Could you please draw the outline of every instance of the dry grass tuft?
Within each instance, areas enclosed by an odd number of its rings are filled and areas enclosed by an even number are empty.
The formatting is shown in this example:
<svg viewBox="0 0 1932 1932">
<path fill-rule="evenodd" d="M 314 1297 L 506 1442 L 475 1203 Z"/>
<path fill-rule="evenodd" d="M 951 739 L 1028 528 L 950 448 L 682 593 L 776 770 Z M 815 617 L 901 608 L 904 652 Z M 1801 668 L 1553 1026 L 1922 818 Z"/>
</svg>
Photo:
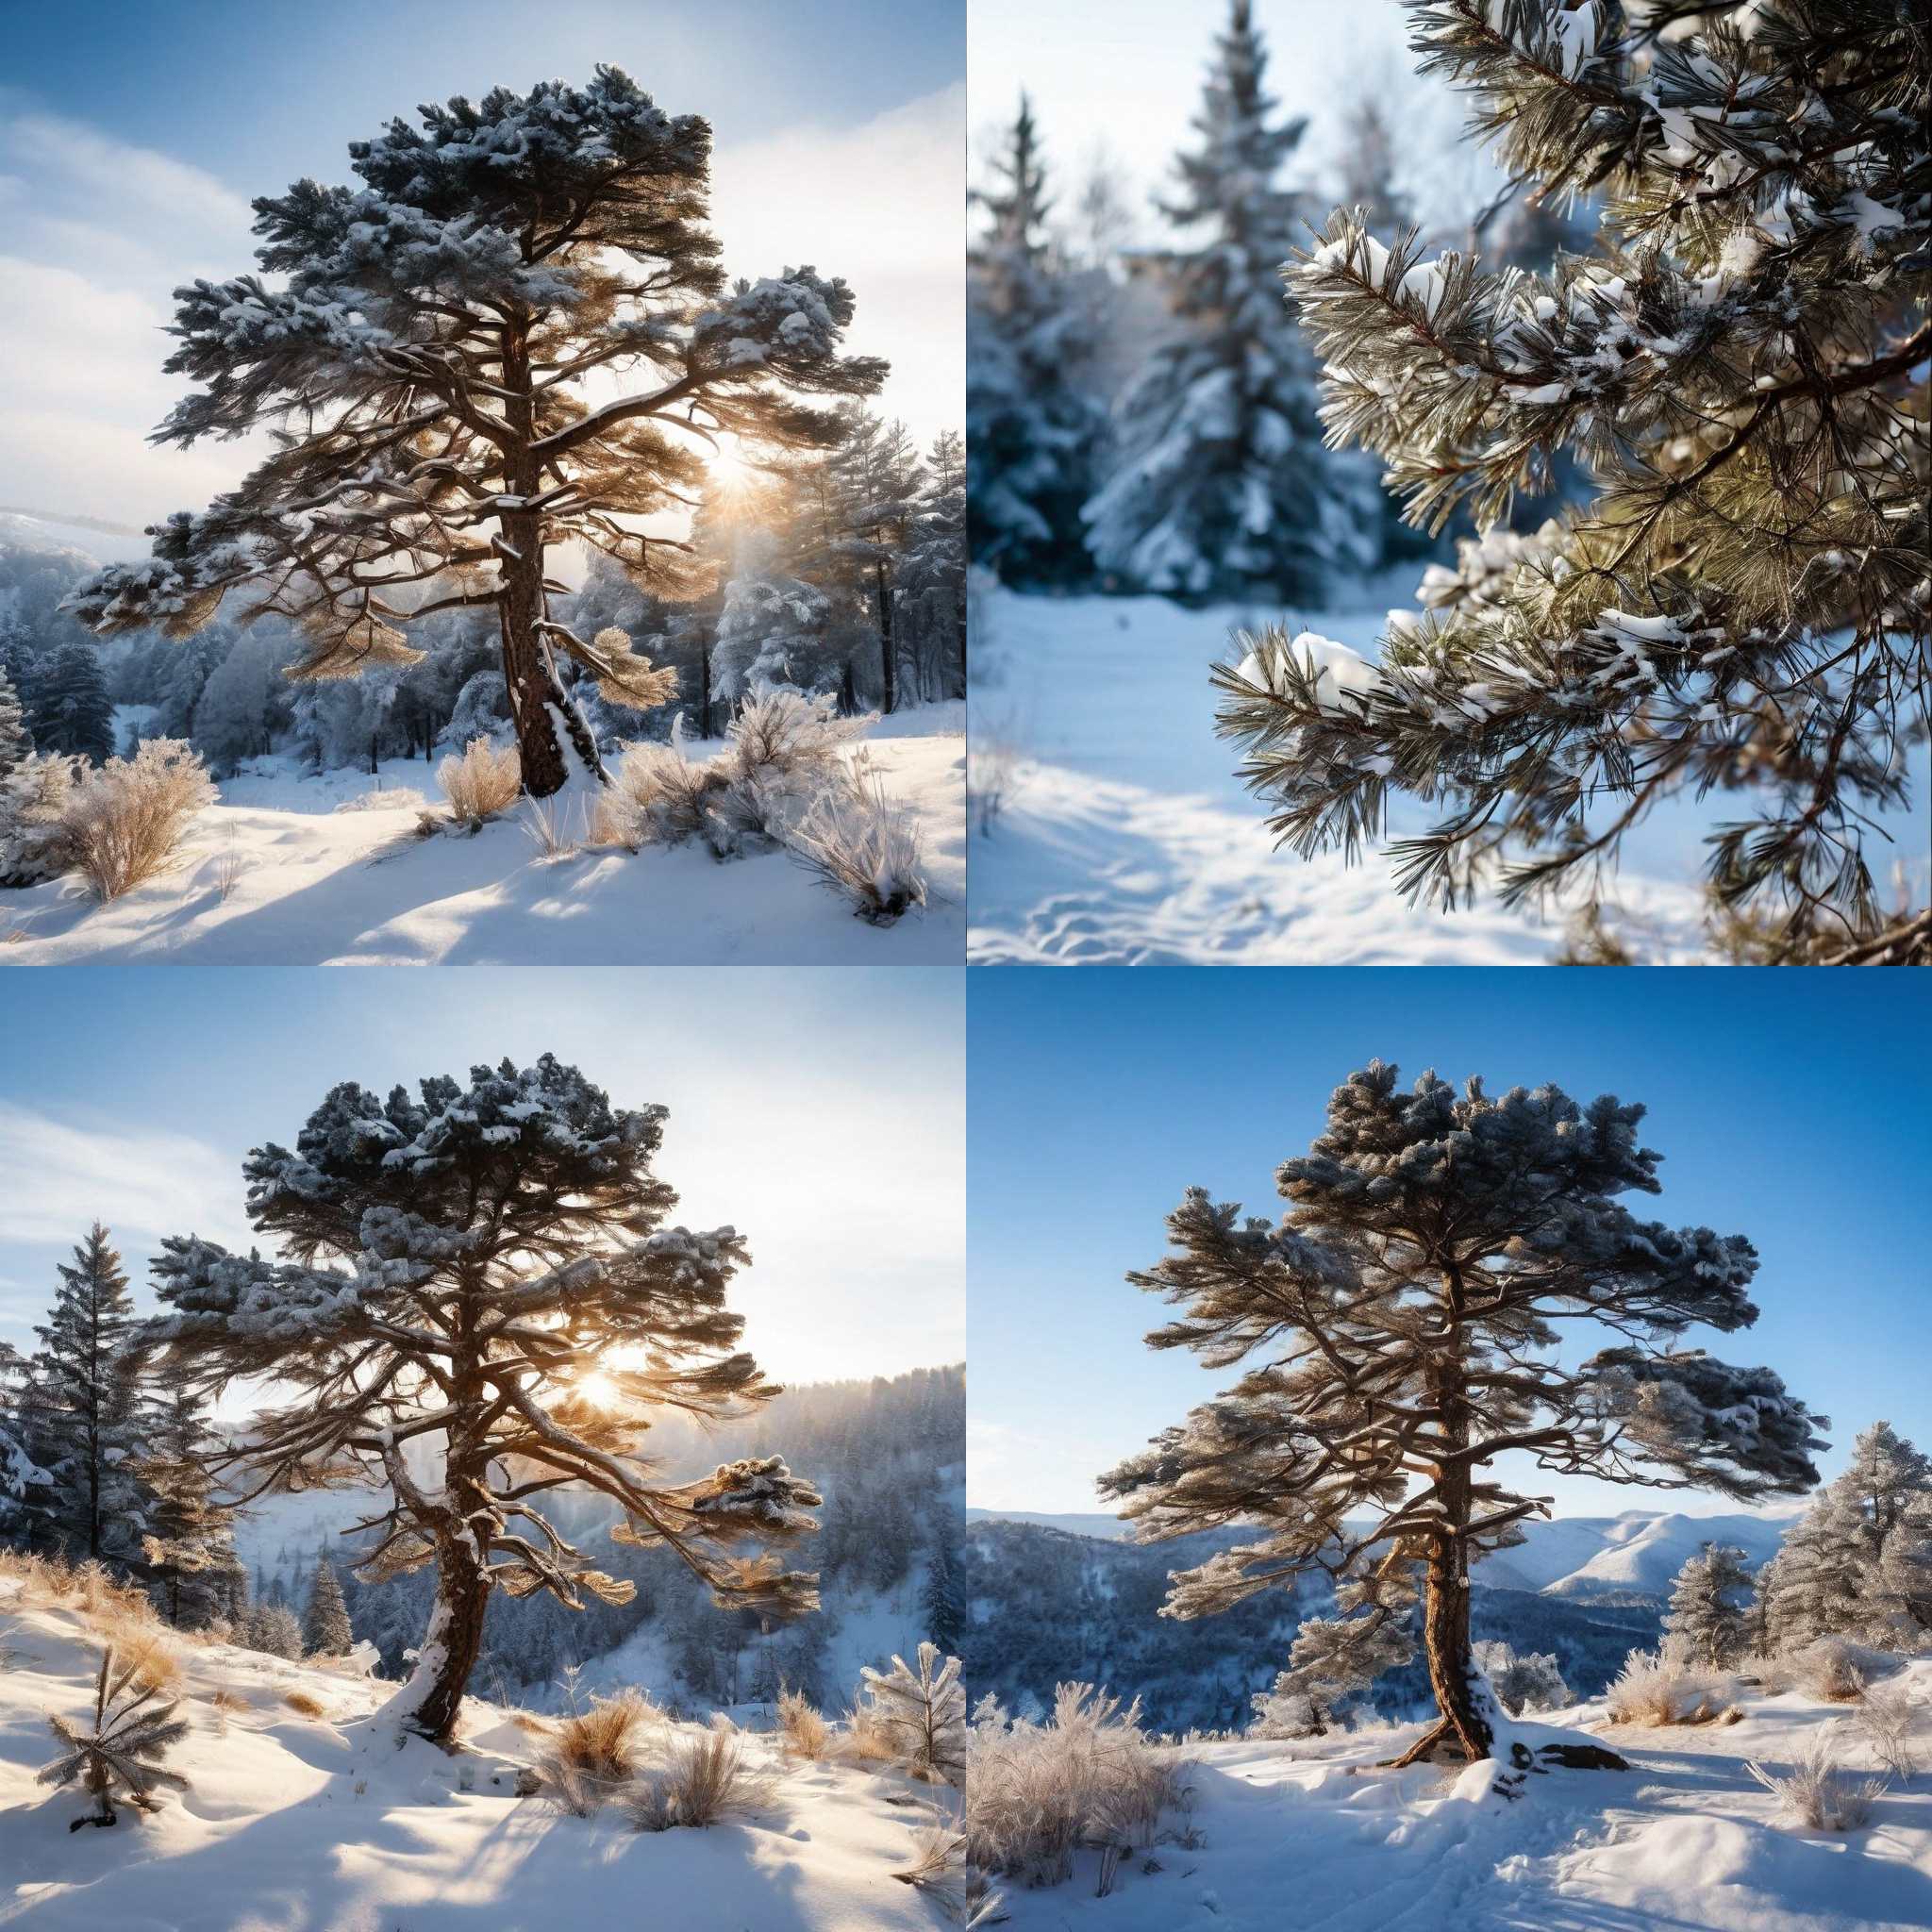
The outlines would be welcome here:
<svg viewBox="0 0 1932 1932">
<path fill-rule="evenodd" d="M 917 822 L 908 808 L 887 797 L 877 773 L 857 758 L 850 770 L 835 775 L 815 796 L 790 835 L 791 849 L 797 861 L 824 884 L 845 898 L 858 917 L 877 926 L 892 924 L 908 911 L 924 907 L 927 896 Z"/>
<path fill-rule="evenodd" d="M 625 1789 L 621 1801 L 635 1828 L 643 1831 L 709 1826 L 724 1816 L 767 1809 L 776 1797 L 777 1781 L 770 1773 L 747 1760 L 742 1734 L 720 1715 L 708 1731 L 677 1736 L 663 1765 L 641 1774 Z"/>
<path fill-rule="evenodd" d="M 1917 1765 L 1911 1742 L 1919 1712 L 1904 1684 L 1869 1686 L 1852 1721 L 1881 1765 L 1901 1781 L 1908 1781 L 1916 1774 Z"/>
<path fill-rule="evenodd" d="M 634 1774 L 644 1733 L 666 1724 L 663 1714 L 638 1690 L 626 1690 L 609 1698 L 592 1700 L 587 1707 L 556 1722 L 550 1728 L 555 1755 L 574 1769 L 595 1780 L 615 1784 Z"/>
<path fill-rule="evenodd" d="M 1820 1729 L 1787 1775 L 1774 1775 L 1753 1761 L 1744 1768 L 1765 1789 L 1780 1799 L 1786 1810 L 1810 1829 L 1841 1832 L 1859 1829 L 1869 1821 L 1874 1801 L 1889 1789 L 1889 1780 L 1883 1776 L 1855 1779 L 1836 1764 L 1832 1740 L 1826 1728 Z"/>
<path fill-rule="evenodd" d="M 473 739 L 460 755 L 446 756 L 439 764 L 437 774 L 453 820 L 470 832 L 512 808 L 521 791 L 520 756 L 514 744 L 498 748 L 487 738 Z"/>
<path fill-rule="evenodd" d="M 175 861 L 187 826 L 199 810 L 216 802 L 218 793 L 197 754 L 184 741 L 155 739 L 142 743 L 131 759 L 112 758 L 97 770 L 82 774 L 68 798 L 61 819 L 77 865 L 101 902 L 111 901 L 166 870 Z"/>
<path fill-rule="evenodd" d="M 824 1757 L 830 1740 L 830 1727 L 822 1714 L 800 1692 L 784 1690 L 777 1699 L 776 1713 L 780 1732 L 786 1748 L 794 1756 L 807 1760 L 818 1760 Z"/>
<path fill-rule="evenodd" d="M 1633 1650 L 1607 1692 L 1607 1715 L 1613 1724 L 1653 1727 L 1703 1724 L 1717 1722 L 1729 1704 L 1730 1679 L 1689 1667 L 1665 1654 Z"/>
<path fill-rule="evenodd" d="M 327 1707 L 318 1698 L 310 1693 L 298 1689 L 284 1692 L 282 1699 L 284 1705 L 300 1715 L 310 1718 L 321 1718 L 326 1715 Z"/>
<path fill-rule="evenodd" d="M 1800 1686 L 1813 1695 L 1826 1702 L 1857 1703 L 1865 1692 L 1866 1679 L 1863 1656 L 1841 1638 L 1825 1637 L 1818 1639 L 1794 1660 Z"/>
</svg>

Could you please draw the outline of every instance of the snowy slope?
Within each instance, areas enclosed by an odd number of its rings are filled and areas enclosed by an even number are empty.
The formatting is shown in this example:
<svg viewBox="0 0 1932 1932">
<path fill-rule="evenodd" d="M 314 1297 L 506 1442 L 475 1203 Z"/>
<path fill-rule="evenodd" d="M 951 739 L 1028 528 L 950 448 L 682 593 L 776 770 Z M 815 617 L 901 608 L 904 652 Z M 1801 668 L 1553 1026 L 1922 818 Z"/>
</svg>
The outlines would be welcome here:
<svg viewBox="0 0 1932 1932">
<path fill-rule="evenodd" d="M 1458 1774 L 1422 1767 L 1396 1774 L 1374 1768 L 1416 1734 L 1408 1725 L 1294 1744 L 1248 1741 L 1203 1745 L 1192 1752 L 1191 1842 L 1175 1842 L 1182 1822 L 1125 1860 L 1112 1896 L 1094 1898 L 1094 1854 L 1082 1854 L 1073 1881 L 1048 1890 L 1005 1889 L 1013 1932 L 1900 1932 L 1932 1925 L 1932 1810 L 1924 1775 L 1878 1798 L 1867 1828 L 1836 1836 L 1794 1824 L 1743 1767 L 1752 1759 L 1784 1770 L 1821 1726 L 1842 1726 L 1842 1710 L 1795 1692 L 1744 1701 L 1742 1722 L 1700 1729 L 1606 1728 L 1599 1704 L 1552 1715 L 1549 1722 L 1595 1730 L 1631 1764 L 1628 1772 L 1557 1772 L 1529 1779 L 1525 1795 L 1512 1803 L 1495 1794 L 1490 1766 Z M 1904 1680 L 1931 1730 L 1932 1659 L 1909 1664 Z M 1874 1760 L 1842 1728 L 1840 1761 L 1865 1774 Z"/>
<path fill-rule="evenodd" d="M 1503 910 L 1491 898 L 1450 916 L 1410 908 L 1391 887 L 1386 858 L 1373 851 L 1353 868 L 1333 853 L 1308 861 L 1274 850 L 1261 806 L 1237 781 L 1235 753 L 1215 736 L 1208 662 L 1225 655 L 1230 628 L 1286 616 L 1374 658 L 1389 604 L 1407 601 L 1407 588 L 1387 583 L 1374 607 L 1315 614 L 1220 607 L 1188 611 L 1158 598 L 1044 597 L 993 591 L 975 606 L 973 723 L 976 791 L 996 782 L 1003 800 L 986 836 L 973 837 L 969 957 L 986 964 L 1544 964 L 1563 941 L 1562 924 Z M 1638 920 L 1644 949 L 1665 964 L 1701 958 L 1701 839 L 1723 807 L 1670 803 L 1631 834 L 1616 897 Z M 1894 823 L 1899 846 L 1876 846 L 1881 873 L 1901 851 L 1924 893 L 1924 808 L 1916 824 Z M 1394 828 L 1405 836 L 1424 828 L 1427 817 L 1407 805 Z M 1915 798 L 1924 798 L 1924 755 L 1915 759 Z"/>
<path fill-rule="evenodd" d="M 884 930 L 866 924 L 781 852 L 719 864 L 702 845 L 543 858 L 517 814 L 484 827 L 475 838 L 415 839 L 409 790 L 436 794 L 432 765 L 389 760 L 376 776 L 344 771 L 301 776 L 275 759 L 225 783 L 220 802 L 198 815 L 178 867 L 107 906 L 96 906 L 71 878 L 1 895 L 0 961 L 9 965 L 148 962 L 208 964 L 922 964 L 958 961 L 964 921 L 964 706 L 957 702 L 920 708 L 884 720 L 865 741 L 889 795 L 913 805 L 921 828 L 930 905 Z M 375 789 L 397 792 L 396 808 L 337 810 Z"/>
<path fill-rule="evenodd" d="M 460 1757 L 372 1733 L 367 1715 L 392 1689 L 221 1645 L 183 1646 L 185 1707 L 194 1728 L 169 1761 L 193 1783 L 153 1819 L 69 1833 L 84 1801 L 36 1786 L 33 1773 L 53 1756 L 47 1711 L 80 1720 L 89 1705 L 98 1643 L 75 1608 L 22 1606 L 13 1580 L 0 1579 L 0 1921 L 43 1932 L 551 1932 L 557 1925 L 702 1927 L 707 1932 L 923 1932 L 943 1922 L 919 1892 L 893 1881 L 927 1812 L 924 1790 L 893 1774 L 827 1761 L 791 1767 L 761 1739 L 750 1749 L 782 1774 L 773 1804 L 751 1819 L 638 1835 L 612 1810 L 580 1821 L 514 1793 L 516 1772 L 538 1748 L 501 1710 L 473 1699 Z M 325 1715 L 305 1718 L 283 1701 L 293 1690 L 320 1700 Z M 208 1701 L 221 1690 L 246 1707 L 225 1714 Z"/>
</svg>

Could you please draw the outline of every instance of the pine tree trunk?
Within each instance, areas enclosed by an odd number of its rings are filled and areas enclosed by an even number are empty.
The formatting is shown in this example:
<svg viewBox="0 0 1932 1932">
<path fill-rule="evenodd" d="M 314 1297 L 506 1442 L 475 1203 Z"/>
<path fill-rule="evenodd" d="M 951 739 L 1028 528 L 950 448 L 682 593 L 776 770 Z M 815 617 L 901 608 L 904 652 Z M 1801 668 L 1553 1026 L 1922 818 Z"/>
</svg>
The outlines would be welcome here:
<svg viewBox="0 0 1932 1932">
<path fill-rule="evenodd" d="M 489 1591 L 482 1574 L 466 1546 L 451 1542 L 440 1548 L 438 1594 L 417 1671 L 431 1674 L 429 1686 L 406 1721 L 408 1728 L 444 1748 L 453 1747 L 462 1697 L 480 1653 Z"/>
<path fill-rule="evenodd" d="M 876 594 L 878 598 L 883 682 L 882 711 L 890 715 L 895 708 L 895 641 L 893 634 L 891 603 L 887 570 L 882 558 L 874 564 Z"/>
<path fill-rule="evenodd" d="M 1424 1647 L 1431 1686 L 1446 1731 L 1439 1743 L 1453 1740 L 1469 1762 L 1491 1757 L 1494 1733 L 1476 1703 L 1471 1684 L 1474 1663 L 1470 1631 L 1470 1606 L 1465 1546 L 1457 1537 L 1443 1536 L 1434 1544 L 1426 1566 L 1424 1625 Z"/>
</svg>

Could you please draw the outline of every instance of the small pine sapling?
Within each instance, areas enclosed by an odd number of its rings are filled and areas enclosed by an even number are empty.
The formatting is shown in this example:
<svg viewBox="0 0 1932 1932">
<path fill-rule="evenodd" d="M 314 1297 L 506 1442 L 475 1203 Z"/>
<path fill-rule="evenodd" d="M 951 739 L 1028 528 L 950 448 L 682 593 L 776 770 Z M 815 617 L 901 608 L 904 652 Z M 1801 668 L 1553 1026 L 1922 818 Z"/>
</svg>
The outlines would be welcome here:
<svg viewBox="0 0 1932 1932">
<path fill-rule="evenodd" d="M 1715 1672 L 1732 1668 L 1746 1649 L 1748 1627 L 1747 1608 L 1756 1590 L 1741 1548 L 1707 1541 L 1678 1570 L 1663 1626 L 1674 1645 L 1697 1663 Z"/>
<path fill-rule="evenodd" d="M 145 1814 L 160 1808 L 155 1792 L 161 1786 L 189 1790 L 189 1779 L 160 1763 L 166 1752 L 187 1735 L 190 1727 L 175 1700 L 157 1705 L 158 1687 L 139 1685 L 133 1664 L 115 1669 L 113 1646 L 105 1648 L 97 1678 L 92 1730 L 80 1730 L 56 1712 L 48 1717 L 49 1727 L 64 1748 L 63 1755 L 39 1772 L 37 1782 L 58 1789 L 77 1784 L 95 1801 L 93 1810 L 70 1824 L 70 1832 L 90 1824 L 106 1828 L 116 1824 L 115 1796 Z"/>
<path fill-rule="evenodd" d="M 944 1657 L 929 1640 L 919 1644 L 916 1672 L 895 1654 L 887 1673 L 866 1666 L 862 1674 L 867 1720 L 889 1744 L 893 1759 L 906 1767 L 913 1776 L 937 1783 L 960 1784 L 965 1774 L 966 1702 L 959 1657 Z"/>
</svg>

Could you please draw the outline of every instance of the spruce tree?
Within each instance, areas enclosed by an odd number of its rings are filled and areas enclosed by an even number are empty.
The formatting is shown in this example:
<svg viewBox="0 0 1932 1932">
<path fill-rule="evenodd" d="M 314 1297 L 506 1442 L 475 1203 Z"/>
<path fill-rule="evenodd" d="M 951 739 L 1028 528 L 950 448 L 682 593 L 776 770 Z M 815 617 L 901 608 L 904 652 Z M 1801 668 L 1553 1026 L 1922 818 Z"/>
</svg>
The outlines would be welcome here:
<svg viewBox="0 0 1932 1932">
<path fill-rule="evenodd" d="M 136 1346 L 137 1323 L 128 1282 L 105 1227 L 96 1223 L 74 1251 L 73 1263 L 57 1265 L 59 1282 L 46 1324 L 34 1329 L 41 1345 L 30 1362 L 33 1457 L 55 1480 L 27 1506 L 35 1521 L 33 1541 L 74 1560 L 98 1560 L 125 1570 L 136 1564 L 148 1521 L 149 1493 L 136 1472 L 142 1441 L 142 1364 Z"/>
<path fill-rule="evenodd" d="M 1092 325 L 1053 248 L 1045 226 L 1052 207 L 1032 105 L 1023 92 L 1016 116 L 992 164 L 993 183 L 974 195 L 986 217 L 986 228 L 969 255 L 966 479 L 971 556 L 1013 587 L 1078 584 L 1091 573 L 1080 510 L 1091 491 L 1095 461 L 1106 434 L 1105 411 L 1090 388 L 1096 347 Z"/>
<path fill-rule="evenodd" d="M 4 662 L 0 662 L 0 784 L 33 753 L 34 745 L 25 724 L 23 706 Z"/>
<path fill-rule="evenodd" d="M 1684 1564 L 1675 1576 L 1663 1627 L 1671 1639 L 1700 1665 L 1718 1670 L 1730 1668 L 1746 1648 L 1750 1604 L 1755 1593 L 1754 1581 L 1740 1547 L 1707 1541 Z"/>
<path fill-rule="evenodd" d="M 112 706 L 96 652 L 83 642 L 67 643 L 47 662 L 37 683 L 31 729 L 34 741 L 42 752 L 85 758 L 96 764 L 105 764 L 115 753 Z"/>
<path fill-rule="evenodd" d="M 917 514 L 923 480 L 921 459 L 900 422 L 886 422 L 859 409 L 850 411 L 850 433 L 833 459 L 843 526 L 839 550 L 858 573 L 877 635 L 881 680 L 880 709 L 889 713 L 898 707 L 900 643 L 895 632 L 899 562 Z"/>
<path fill-rule="evenodd" d="M 1203 239 L 1162 258 L 1175 330 L 1123 397 L 1114 421 L 1117 449 L 1108 479 L 1085 512 L 1095 562 L 1124 586 L 1194 599 L 1260 596 L 1273 602 L 1319 602 L 1338 571 L 1373 560 L 1358 537 L 1363 480 L 1324 451 L 1312 356 L 1282 302 L 1278 266 L 1307 229 L 1303 198 L 1280 185 L 1281 170 L 1304 135 L 1304 120 L 1275 121 L 1276 103 L 1265 91 L 1266 52 L 1246 0 L 1234 0 L 1193 124 L 1201 144 L 1177 158 L 1178 192 L 1159 209 L 1176 228 Z"/>
<path fill-rule="evenodd" d="M 302 1637 L 305 1653 L 311 1656 L 339 1657 L 346 1655 L 354 1642 L 353 1633 L 339 1577 L 332 1562 L 324 1555 L 318 1558 L 303 1617 Z"/>
<path fill-rule="evenodd" d="M 1932 590 L 1927 583 L 1925 369 L 1932 39 L 1892 0 L 1785 0 L 1756 8 L 1632 11 L 1560 0 L 1408 0 L 1414 52 L 1473 97 L 1473 129 L 1545 198 L 1603 193 L 1591 247 L 1532 275 L 1450 251 L 1428 262 L 1412 230 L 1379 238 L 1344 208 L 1291 271 L 1290 292 L 1322 348 L 1330 440 L 1376 452 L 1411 521 L 1433 530 L 1464 507 L 1482 532 L 1507 520 L 1519 495 L 1544 493 L 1565 451 L 1587 466 L 1589 499 L 1558 512 L 1493 580 L 1480 544 L 1384 638 L 1378 672 L 1353 699 L 1324 701 L 1300 657 L 1277 638 L 1244 671 L 1217 667 L 1223 730 L 1248 753 L 1244 777 L 1274 807 L 1273 828 L 1298 852 L 1361 850 L 1402 793 L 1433 807 L 1438 823 L 1392 849 L 1400 889 L 1448 907 L 1492 883 L 1507 903 L 1576 897 L 1594 907 L 1629 830 L 1673 794 L 1728 793 L 1726 819 L 1709 837 L 1708 883 L 1725 918 L 1762 921 L 1771 958 L 1901 962 L 1932 957 L 1932 913 L 1881 910 L 1870 814 L 1907 805 L 1906 754 L 1932 700 Z"/>
<path fill-rule="evenodd" d="M 226 1612 L 234 1577 L 241 1570 L 233 1537 L 234 1512 L 217 1498 L 208 1465 L 218 1445 L 205 1417 L 205 1405 L 192 1388 L 177 1385 L 160 1406 L 135 1468 L 151 1499 L 148 1527 L 142 1543 L 147 1583 L 165 1617 L 176 1627 L 201 1628 Z"/>
<path fill-rule="evenodd" d="M 903 607 L 916 630 L 918 656 L 924 674 L 921 697 L 964 698 L 966 692 L 967 647 L 967 561 L 968 539 L 965 443 L 958 430 L 939 431 L 925 458 L 924 480 L 899 572 Z"/>
<path fill-rule="evenodd" d="M 414 1674 L 391 1707 L 396 1722 L 440 1742 L 453 1738 L 492 1589 L 517 1599 L 546 1591 L 569 1607 L 629 1601 L 636 1586 L 608 1575 L 559 1533 L 541 1499 L 575 1484 L 617 1506 L 616 1543 L 668 1550 L 726 1607 L 780 1619 L 816 1607 L 815 1576 L 783 1569 L 773 1552 L 811 1532 L 818 1495 L 775 1456 L 734 1462 L 692 1482 L 672 1482 L 639 1454 L 653 1415 L 669 1408 L 716 1423 L 752 1412 L 777 1392 L 740 1345 L 744 1322 L 725 1302 L 746 1245 L 731 1227 L 698 1232 L 667 1224 L 676 1194 L 653 1170 L 666 1118 L 662 1107 L 618 1108 L 578 1071 L 546 1056 L 530 1067 L 474 1068 L 468 1084 L 435 1077 L 380 1099 L 351 1082 L 335 1087 L 302 1128 L 292 1150 L 269 1141 L 245 1159 L 250 1221 L 284 1258 L 235 1255 L 192 1237 L 168 1239 L 153 1271 L 166 1312 L 148 1332 L 164 1374 L 212 1396 L 240 1379 L 267 1378 L 284 1393 L 225 1454 L 244 1482 L 242 1497 L 318 1488 L 376 1488 L 359 1577 L 373 1583 L 435 1566 L 436 1600 Z"/>
<path fill-rule="evenodd" d="M 921 1598 L 926 1636 L 945 1653 L 958 1652 L 965 1624 L 963 1591 L 955 1546 L 958 1525 L 953 1521 L 941 1521 L 935 1532 Z"/>
<path fill-rule="evenodd" d="M 595 772 L 597 752 L 567 694 L 558 658 L 574 660 L 617 703 L 659 703 L 665 679 L 642 658 L 582 639 L 558 618 L 552 551 L 573 541 L 603 552 L 666 595 L 701 588 L 684 542 L 638 533 L 634 522 L 688 505 L 723 439 L 805 448 L 838 441 L 837 399 L 876 392 L 887 373 L 882 360 L 841 355 L 855 299 L 844 282 L 807 267 L 727 286 L 707 222 L 711 129 L 702 117 L 667 115 L 627 75 L 607 65 L 582 89 L 552 81 L 425 108 L 349 147 L 356 189 L 305 182 L 256 204 L 261 274 L 179 289 L 171 372 L 201 382 L 155 434 L 180 447 L 264 426 L 279 433 L 275 449 L 235 491 L 158 527 L 152 559 L 102 571 L 70 603 L 97 630 L 196 631 L 234 590 L 253 615 L 275 611 L 302 625 L 308 647 L 290 675 L 313 680 L 418 661 L 405 632 L 431 612 L 463 607 L 494 612 L 526 791 L 541 798 L 564 785 L 572 758 Z M 622 395 L 592 406 L 582 385 L 601 372 L 632 373 Z"/>
<path fill-rule="evenodd" d="M 1522 1540 L 1521 1524 L 1548 1510 L 1548 1500 L 1511 1492 L 1487 1474 L 1493 1457 L 1513 1449 L 1550 1470 L 1659 1488 L 1698 1487 L 1745 1500 L 1811 1487 L 1818 1419 L 1767 1369 L 1734 1368 L 1676 1343 L 1694 1324 L 1735 1332 L 1758 1313 L 1746 1291 L 1758 1261 L 1747 1239 L 1639 1220 L 1615 1196 L 1659 1191 L 1657 1154 L 1637 1139 L 1643 1109 L 1605 1095 L 1583 1108 L 1553 1085 L 1491 1098 L 1474 1078 L 1460 1094 L 1430 1072 L 1401 1093 L 1394 1067 L 1375 1061 L 1334 1091 L 1324 1134 L 1276 1174 L 1289 1211 L 1275 1225 L 1191 1189 L 1168 1223 L 1174 1254 L 1129 1280 L 1179 1308 L 1149 1345 L 1191 1349 L 1217 1369 L 1260 1357 L 1229 1389 L 1106 1476 L 1102 1487 L 1145 1542 L 1242 1524 L 1252 1535 L 1173 1577 L 1165 1614 L 1184 1619 L 1218 1612 L 1317 1570 L 1340 1579 L 1356 1641 L 1367 1646 L 1417 1603 L 1438 1719 L 1402 1761 L 1450 1749 L 1474 1761 L 1490 1756 L 1498 1719 L 1471 1655 L 1469 1576 L 1474 1558 Z M 1561 1321 L 1611 1324 L 1621 1340 L 1570 1369 L 1551 1358 Z M 1607 1755 L 1558 1746 L 1570 1762 L 1602 1762 Z"/>
<path fill-rule="evenodd" d="M 0 1544 L 23 1545 L 30 1540 L 35 1514 L 36 1494 L 52 1480 L 29 1454 L 28 1365 L 11 1345 L 0 1340 Z"/>
</svg>

